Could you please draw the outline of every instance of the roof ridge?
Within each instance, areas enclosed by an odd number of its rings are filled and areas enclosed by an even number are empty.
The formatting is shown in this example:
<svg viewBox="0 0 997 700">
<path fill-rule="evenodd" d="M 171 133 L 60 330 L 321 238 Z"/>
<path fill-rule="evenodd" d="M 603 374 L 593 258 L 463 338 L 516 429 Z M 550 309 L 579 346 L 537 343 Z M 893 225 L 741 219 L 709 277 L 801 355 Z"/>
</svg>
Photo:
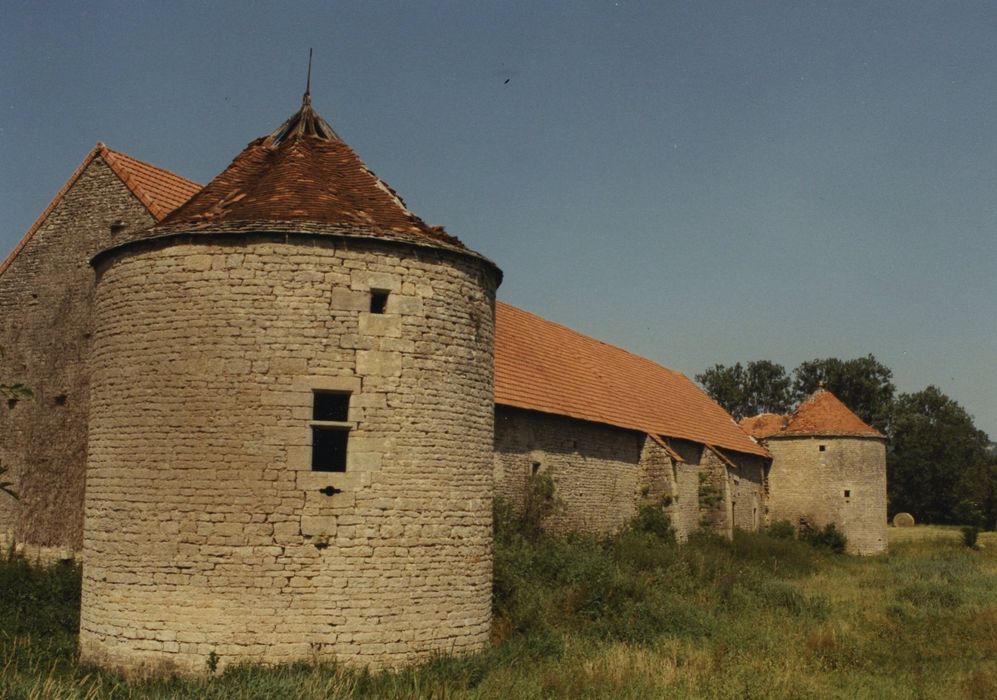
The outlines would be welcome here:
<svg viewBox="0 0 997 700">
<path fill-rule="evenodd" d="M 19 242 L 3 261 L 0 265 L 0 276 L 8 269 L 18 255 L 27 245 L 65 195 L 95 158 L 102 148 L 107 148 L 102 142 L 97 142 L 73 173 L 26 232 Z"/>
</svg>

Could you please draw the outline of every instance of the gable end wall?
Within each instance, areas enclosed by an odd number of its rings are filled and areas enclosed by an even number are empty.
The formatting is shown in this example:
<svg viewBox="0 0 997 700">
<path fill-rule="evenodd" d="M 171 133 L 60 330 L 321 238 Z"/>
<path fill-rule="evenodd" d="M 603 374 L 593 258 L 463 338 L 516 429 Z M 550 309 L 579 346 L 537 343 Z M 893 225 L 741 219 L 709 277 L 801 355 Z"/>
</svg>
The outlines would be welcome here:
<svg viewBox="0 0 997 700">
<path fill-rule="evenodd" d="M 89 382 L 86 360 L 89 348 L 94 274 L 88 260 L 100 249 L 136 236 L 155 222 L 147 210 L 99 156 L 87 166 L 0 277 L 0 383 L 22 383 L 34 390 L 34 399 L 0 403 L 0 460 L 8 469 L 21 500 L 0 498 L 0 546 L 5 548 L 14 543 L 29 556 L 68 557 L 81 547 Z M 117 220 L 125 221 L 126 227 L 112 238 L 109 224 Z"/>
</svg>

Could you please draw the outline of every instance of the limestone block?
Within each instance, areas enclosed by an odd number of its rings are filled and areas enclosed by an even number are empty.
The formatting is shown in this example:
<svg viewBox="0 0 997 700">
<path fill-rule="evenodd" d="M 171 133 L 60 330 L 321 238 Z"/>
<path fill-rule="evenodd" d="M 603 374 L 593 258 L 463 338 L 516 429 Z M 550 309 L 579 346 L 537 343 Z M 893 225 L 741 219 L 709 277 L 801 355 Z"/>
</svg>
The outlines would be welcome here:
<svg viewBox="0 0 997 700">
<path fill-rule="evenodd" d="M 422 299 L 416 296 L 410 296 L 398 294 L 393 294 L 388 297 L 386 308 L 386 312 L 390 314 L 395 314 L 413 316 L 417 316 L 422 315 L 423 310 Z"/>
<path fill-rule="evenodd" d="M 369 351 L 357 351 L 356 364 L 358 374 L 365 376 L 373 376 L 392 377 L 401 375 L 401 353 L 397 352 Z"/>
<path fill-rule="evenodd" d="M 361 335 L 366 335 L 390 337 L 396 338 L 401 337 L 401 320 L 399 315 L 390 313 L 378 314 L 367 312 L 360 312 L 358 319 L 359 331 Z"/>
<path fill-rule="evenodd" d="M 334 311 L 354 311 L 369 310 L 370 302 L 369 295 L 364 292 L 360 292 L 340 287 L 334 287 L 331 294 L 330 301 L 330 309 Z"/>
<path fill-rule="evenodd" d="M 374 289 L 395 292 L 399 290 L 401 286 L 401 280 L 399 276 L 387 273 L 375 272 L 364 270 L 353 270 L 351 274 L 351 288 L 355 290 L 367 291 Z"/>
</svg>

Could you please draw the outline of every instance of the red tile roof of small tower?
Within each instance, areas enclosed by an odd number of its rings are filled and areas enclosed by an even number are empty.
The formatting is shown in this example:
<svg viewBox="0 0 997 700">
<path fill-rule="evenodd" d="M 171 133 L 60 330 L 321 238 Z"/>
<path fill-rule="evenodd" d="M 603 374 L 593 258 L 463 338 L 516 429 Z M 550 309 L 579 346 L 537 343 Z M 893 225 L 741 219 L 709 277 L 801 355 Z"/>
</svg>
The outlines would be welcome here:
<svg viewBox="0 0 997 700">
<path fill-rule="evenodd" d="M 163 220 L 153 233 L 185 231 L 304 230 L 386 238 L 464 251 L 468 250 L 462 243 L 439 227 L 428 225 L 407 209 L 401 198 L 369 169 L 354 152 L 311 107 L 310 98 L 306 92 L 302 107 L 274 132 L 249 144 L 220 175 L 215 178 L 198 194 Z"/>
<path fill-rule="evenodd" d="M 90 152 L 28 230 L 14 249 L 0 265 L 0 275 L 4 272 L 29 242 L 55 208 L 95 158 L 100 157 L 133 193 L 155 220 L 159 221 L 201 189 L 201 185 L 168 171 L 109 148 L 102 143 L 98 143 Z"/>
<path fill-rule="evenodd" d="M 832 393 L 824 388 L 820 388 L 799 404 L 794 412 L 786 416 L 781 416 L 770 413 L 743 419 L 739 423 L 746 432 L 758 439 L 773 437 L 796 435 L 831 435 L 884 437 L 879 431 L 865 423 Z"/>
<path fill-rule="evenodd" d="M 744 418 L 739 422 L 740 427 L 750 435 L 756 438 L 764 438 L 781 431 L 786 423 L 786 417 L 781 415 L 769 413 L 764 413 L 756 416 Z"/>
<path fill-rule="evenodd" d="M 743 432 L 726 412 L 685 376 L 620 348 L 602 342 L 499 301 L 496 310 L 495 376 L 495 400 L 497 404 L 560 415 L 668 437 L 690 440 L 744 453 L 768 456 L 768 451 Z"/>
<path fill-rule="evenodd" d="M 865 423 L 832 393 L 826 389 L 820 388 L 801 403 L 789 417 L 786 426 L 782 432 L 788 434 L 819 434 L 883 436 L 880 432 Z"/>
</svg>

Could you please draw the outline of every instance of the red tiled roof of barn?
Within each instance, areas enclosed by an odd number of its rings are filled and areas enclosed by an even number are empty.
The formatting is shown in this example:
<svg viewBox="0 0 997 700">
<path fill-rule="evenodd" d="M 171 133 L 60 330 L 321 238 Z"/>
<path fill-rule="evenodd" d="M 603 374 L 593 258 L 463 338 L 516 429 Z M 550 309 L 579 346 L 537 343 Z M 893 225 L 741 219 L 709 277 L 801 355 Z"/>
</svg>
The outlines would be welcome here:
<svg viewBox="0 0 997 700">
<path fill-rule="evenodd" d="M 828 435 L 884 437 L 881 433 L 864 422 L 828 390 L 821 388 L 800 403 L 793 413 L 783 416 L 768 413 L 740 420 L 740 425 L 747 433 L 758 439 L 774 437 L 808 435 Z"/>
<path fill-rule="evenodd" d="M 495 399 L 497 404 L 566 416 L 669 437 L 685 439 L 744 453 L 768 456 L 768 452 L 740 429 L 726 412 L 685 376 L 620 348 L 602 342 L 499 301 L 496 312 Z"/>
<path fill-rule="evenodd" d="M 161 221 L 165 216 L 186 202 L 195 194 L 202 189 L 202 185 L 134 158 L 126 154 L 103 147 L 102 156 L 106 162 L 143 203 L 157 221 Z"/>
<path fill-rule="evenodd" d="M 153 233 L 187 231 L 300 230 L 384 238 L 468 252 L 461 242 L 438 227 L 428 225 L 407 209 L 401 198 L 372 172 L 311 107 L 307 92 L 301 109 L 270 135 L 251 142 L 226 169 L 185 204 L 164 219 Z"/>
<path fill-rule="evenodd" d="M 18 244 L 0 265 L 0 275 L 4 272 L 32 238 L 61 200 L 95 158 L 100 157 L 143 204 L 155 220 L 159 221 L 171 211 L 185 202 L 202 188 L 199 184 L 168 171 L 109 148 L 102 143 L 98 143 L 90 152 L 24 235 Z"/>
</svg>

